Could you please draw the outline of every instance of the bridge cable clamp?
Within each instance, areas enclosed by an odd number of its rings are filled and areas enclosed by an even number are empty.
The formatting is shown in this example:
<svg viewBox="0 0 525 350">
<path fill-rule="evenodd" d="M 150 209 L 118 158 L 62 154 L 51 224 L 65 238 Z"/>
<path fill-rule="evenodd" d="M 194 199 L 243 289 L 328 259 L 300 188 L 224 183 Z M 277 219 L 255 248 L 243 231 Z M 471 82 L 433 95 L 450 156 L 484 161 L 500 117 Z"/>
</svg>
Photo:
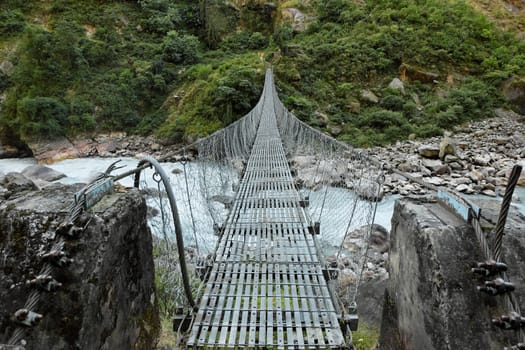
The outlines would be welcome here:
<svg viewBox="0 0 525 350">
<path fill-rule="evenodd" d="M 471 270 L 473 273 L 481 275 L 485 277 L 493 276 L 497 274 L 508 270 L 508 266 L 504 263 L 493 260 L 487 260 L 489 261 L 482 262 L 478 262 L 475 268 L 474 266 Z"/>
<path fill-rule="evenodd" d="M 26 284 L 31 286 L 35 286 L 40 289 L 49 292 L 55 291 L 63 285 L 59 282 L 54 279 L 51 275 L 47 274 L 41 274 L 31 280 L 26 280 Z"/>
<path fill-rule="evenodd" d="M 489 281 L 485 281 L 484 286 L 478 286 L 476 290 L 483 292 L 492 296 L 503 294 L 514 291 L 515 287 L 513 283 L 505 281 L 501 278 L 497 278 L 497 279 Z"/>
<path fill-rule="evenodd" d="M 26 309 L 18 309 L 13 315 L 12 319 L 18 324 L 30 327 L 35 326 L 43 317 L 44 316 L 40 314 Z"/>
<path fill-rule="evenodd" d="M 506 330 L 517 330 L 525 327 L 525 317 L 523 317 L 519 314 L 515 312 L 511 312 L 511 313 L 507 315 L 503 315 L 498 318 L 492 319 L 492 324 L 497 327 Z"/>
</svg>

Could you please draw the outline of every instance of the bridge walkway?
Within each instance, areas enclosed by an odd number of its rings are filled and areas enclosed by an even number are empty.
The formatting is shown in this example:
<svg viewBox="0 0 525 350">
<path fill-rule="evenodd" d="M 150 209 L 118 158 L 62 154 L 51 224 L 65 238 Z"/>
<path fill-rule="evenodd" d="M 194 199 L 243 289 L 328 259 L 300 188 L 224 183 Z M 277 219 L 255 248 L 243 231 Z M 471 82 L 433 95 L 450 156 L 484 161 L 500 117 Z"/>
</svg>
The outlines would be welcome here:
<svg viewBox="0 0 525 350">
<path fill-rule="evenodd" d="M 263 95 L 264 103 L 256 138 L 229 217 L 224 226 L 216 253 L 216 257 L 188 339 L 188 347 L 200 348 L 221 347 L 227 348 L 254 347 L 289 349 L 340 348 L 345 344 L 333 300 L 323 273 L 323 266 L 315 240 L 309 229 L 310 221 L 307 213 L 301 205 L 301 199 L 295 187 L 277 126 L 274 104 L 275 92 L 271 72 L 267 75 Z"/>
</svg>

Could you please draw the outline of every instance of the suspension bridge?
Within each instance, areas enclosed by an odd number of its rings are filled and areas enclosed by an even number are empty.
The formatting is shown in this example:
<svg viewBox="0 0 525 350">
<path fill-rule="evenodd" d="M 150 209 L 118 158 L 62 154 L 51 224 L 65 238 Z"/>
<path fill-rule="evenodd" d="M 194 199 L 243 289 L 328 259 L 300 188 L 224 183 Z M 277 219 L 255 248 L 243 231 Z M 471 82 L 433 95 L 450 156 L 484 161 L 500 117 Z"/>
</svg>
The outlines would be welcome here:
<svg viewBox="0 0 525 350">
<path fill-rule="evenodd" d="M 272 74 L 268 71 L 266 78 L 260 121 L 248 161 L 231 212 L 222 230 L 214 262 L 188 340 L 188 347 L 259 347 L 304 349 L 309 348 L 340 348 L 345 344 L 340 324 L 341 312 L 334 302 L 326 276 L 324 263 L 315 240 L 313 224 L 304 207 L 304 202 L 296 190 L 277 124 L 275 108 L 275 93 Z"/>
<path fill-rule="evenodd" d="M 82 230 L 76 223 L 81 213 L 93 205 L 113 189 L 115 181 L 135 175 L 134 187 L 141 187 L 141 172 L 150 167 L 154 168 L 153 178 L 159 190 L 148 192 L 158 194 L 162 231 L 168 243 L 167 229 L 172 228 L 177 241 L 175 245 L 166 244 L 166 259 L 160 268 L 175 271 L 171 276 L 178 281 L 172 292 L 178 312 L 174 320 L 174 330 L 186 333 L 185 344 L 189 348 L 353 349 L 352 331 L 357 329 L 356 295 L 366 265 L 368 242 L 359 251 L 353 252 L 356 270 L 351 283 L 342 288 L 346 301 L 335 290 L 341 270 L 327 266 L 318 237 L 322 236 L 338 248 L 337 259 L 341 253 L 342 245 L 349 232 L 358 227 L 366 227 L 363 242 L 369 241 L 383 179 L 383 166 L 363 153 L 335 140 L 302 122 L 286 109 L 277 96 L 272 70 L 267 69 L 264 88 L 257 106 L 241 119 L 186 148 L 182 159 L 185 188 L 175 192 L 168 175 L 156 160 L 147 157 L 134 169 L 116 176 L 109 174 L 118 168 L 113 164 L 100 177 L 76 194 L 70 213 L 58 230 L 60 235 L 51 252 L 59 258 L 65 256 L 63 235 L 74 237 Z M 520 167 L 513 169 L 497 227 L 495 243 L 491 248 L 481 227 L 479 209 L 463 199 L 438 189 L 404 173 L 399 173 L 413 181 L 437 191 L 439 199 L 473 226 L 486 260 L 472 271 L 488 276 L 500 272 L 503 280 L 478 288 L 492 295 L 505 294 L 505 308 L 519 316 L 519 307 L 508 284 L 501 260 L 501 239 L 513 189 L 521 171 Z M 198 232 L 215 227 L 219 239 L 207 260 L 191 258 L 185 246 L 188 235 L 183 235 L 177 202 L 186 204 L 189 208 L 193 238 L 192 247 L 199 249 Z M 19 344 L 29 326 L 33 326 L 43 316 L 33 311 L 40 300 L 41 291 L 34 291 L 29 296 L 16 329 L 9 340 L 9 347 Z M 315 155 L 310 166 L 310 176 L 299 181 L 295 170 L 290 167 L 291 157 Z M 211 199 L 230 191 L 235 194 L 226 217 L 221 221 Z M 237 168 L 240 174 L 238 183 L 227 175 L 226 166 Z M 207 212 L 193 215 L 200 196 L 206 204 Z M 56 267 L 50 262 L 44 265 L 41 276 L 48 278 Z M 202 181 L 200 194 L 190 189 L 189 181 Z M 186 151 L 191 152 L 197 167 L 187 167 Z M 342 195 L 329 189 L 338 187 L 352 190 L 353 194 Z M 199 227 L 199 216 L 211 218 Z M 313 205 L 310 196 L 318 196 L 317 204 Z M 305 185 L 308 191 L 298 191 L 298 185 Z"/>
</svg>

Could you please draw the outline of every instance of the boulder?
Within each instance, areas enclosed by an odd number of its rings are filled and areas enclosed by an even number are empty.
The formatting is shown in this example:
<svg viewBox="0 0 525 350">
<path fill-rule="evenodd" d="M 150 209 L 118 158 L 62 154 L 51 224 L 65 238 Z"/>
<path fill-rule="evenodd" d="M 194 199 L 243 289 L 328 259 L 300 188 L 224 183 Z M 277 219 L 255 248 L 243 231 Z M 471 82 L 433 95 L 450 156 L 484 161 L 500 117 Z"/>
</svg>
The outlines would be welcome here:
<svg viewBox="0 0 525 350">
<path fill-rule="evenodd" d="M 456 171 L 463 170 L 464 168 L 464 167 L 461 163 L 457 162 L 451 162 L 449 165 L 451 169 Z"/>
<path fill-rule="evenodd" d="M 447 163 L 457 162 L 460 159 L 456 156 L 451 154 L 447 154 L 446 156 L 445 154 L 444 161 Z"/>
<path fill-rule="evenodd" d="M 28 146 L 32 151 L 34 156 L 39 163 L 52 163 L 67 159 L 77 158 L 81 155 L 75 147 L 69 140 L 65 138 L 55 140 L 51 141 L 32 141 L 28 142 Z"/>
<path fill-rule="evenodd" d="M 0 73 L 8 77 L 12 75 L 14 71 L 15 67 L 12 62 L 8 61 L 10 60 L 5 60 L 0 63 Z"/>
<path fill-rule="evenodd" d="M 443 165 L 441 161 L 437 159 L 423 159 L 422 162 L 421 162 L 424 167 L 433 172 L 442 167 Z"/>
<path fill-rule="evenodd" d="M 316 162 L 316 160 L 315 156 L 300 156 L 300 155 L 292 158 L 291 163 L 291 167 L 295 169 L 300 170 L 309 167 L 315 166 Z"/>
<path fill-rule="evenodd" d="M 366 281 L 359 286 L 357 297 L 358 312 L 360 325 L 362 321 L 367 327 L 371 327 L 374 329 L 379 329 L 381 324 L 381 308 L 377 305 L 381 305 L 383 301 L 386 288 L 388 284 L 388 280 L 372 280 L 370 281 Z"/>
<path fill-rule="evenodd" d="M 388 230 L 384 227 L 378 224 L 373 224 L 371 225 L 364 225 L 358 228 L 351 231 L 343 243 L 343 246 L 346 250 L 354 252 L 357 250 L 352 247 L 358 238 L 359 242 L 359 249 L 363 248 L 366 243 L 362 240 L 370 233 L 369 239 L 369 243 L 371 248 L 380 253 L 388 252 L 389 246 L 389 234 Z"/>
<path fill-rule="evenodd" d="M 418 148 L 418 153 L 423 157 L 431 159 L 437 159 L 439 158 L 440 148 L 435 146 L 429 145 L 423 145 Z"/>
<path fill-rule="evenodd" d="M 368 90 L 363 90 L 361 93 L 361 99 L 366 102 L 373 104 L 377 104 L 379 101 L 379 99 L 372 91 Z"/>
<path fill-rule="evenodd" d="M 319 126 L 324 127 L 328 124 L 329 120 L 328 116 L 325 114 L 319 111 L 315 111 L 314 114 L 314 116 L 319 125 Z"/>
<path fill-rule="evenodd" d="M 488 183 L 484 184 L 484 189 L 486 189 L 494 191 L 496 189 L 496 185 L 494 183 L 486 182 Z"/>
<path fill-rule="evenodd" d="M 488 154 L 484 154 L 482 155 L 478 155 L 474 156 L 473 161 L 474 164 L 477 165 L 481 166 L 485 166 L 489 165 L 492 161 L 492 157 Z"/>
<path fill-rule="evenodd" d="M 497 197 L 497 195 L 495 191 L 491 189 L 485 189 L 480 192 L 484 195 L 491 197 Z"/>
<path fill-rule="evenodd" d="M 451 184 L 455 186 L 463 184 L 471 184 L 472 182 L 472 180 L 468 178 L 462 177 L 458 177 L 460 178 L 453 179 L 451 182 Z"/>
<path fill-rule="evenodd" d="M 466 184 L 460 184 L 456 186 L 455 190 L 458 192 L 462 192 L 469 193 L 473 192 L 472 187 Z"/>
<path fill-rule="evenodd" d="M 512 143 L 510 138 L 501 136 L 499 136 L 494 139 L 494 143 L 497 145 L 510 145 Z"/>
<path fill-rule="evenodd" d="M 15 158 L 20 157 L 23 153 L 22 151 L 17 148 L 13 146 L 0 144 L 0 159 L 9 158 Z"/>
<path fill-rule="evenodd" d="M 359 102 L 357 101 L 353 101 L 349 103 L 348 108 L 350 112 L 355 114 L 359 114 L 361 110 L 361 106 Z"/>
<path fill-rule="evenodd" d="M 14 172 L 10 172 L 0 178 L 0 186 L 5 188 L 7 190 L 12 193 L 27 191 L 33 191 L 38 189 L 38 188 L 33 181 L 27 178 L 23 175 L 19 173 Z"/>
<path fill-rule="evenodd" d="M 216 195 L 212 197 L 211 196 L 210 200 L 213 201 L 220 203 L 226 206 L 226 207 L 230 207 L 234 201 L 234 198 L 230 196 L 224 195 Z"/>
<path fill-rule="evenodd" d="M 451 134 L 449 132 L 445 132 L 444 136 L 441 141 L 440 143 L 439 150 L 439 158 L 443 160 L 444 160 L 447 155 L 450 155 L 455 156 L 456 154 L 456 150 L 455 141 L 451 138 Z"/>
<path fill-rule="evenodd" d="M 286 21 L 290 23 L 294 32 L 299 33 L 303 32 L 306 28 L 306 16 L 299 9 L 295 8 L 286 8 L 282 10 L 282 18 Z"/>
<path fill-rule="evenodd" d="M 419 170 L 419 169 L 418 165 L 407 161 L 406 162 L 400 163 L 397 167 L 399 171 L 410 173 L 411 172 L 415 172 Z"/>
<path fill-rule="evenodd" d="M 388 88 L 400 91 L 402 95 L 405 95 L 405 91 L 404 84 L 399 78 L 395 78 L 389 83 Z"/>
<path fill-rule="evenodd" d="M 435 186 L 441 186 L 446 184 L 446 182 L 442 179 L 438 177 L 431 177 L 425 180 L 426 182 Z"/>
<path fill-rule="evenodd" d="M 493 167 L 486 167 L 481 169 L 480 169 L 482 173 L 485 177 L 491 177 L 495 175 L 496 173 L 496 169 Z"/>
<path fill-rule="evenodd" d="M 438 175 L 444 175 L 451 174 L 451 169 L 449 165 L 442 165 L 437 167 L 433 170 L 433 174 Z"/>
<path fill-rule="evenodd" d="M 331 135 L 335 137 L 336 137 L 341 134 L 342 130 L 341 126 L 337 125 L 329 125 L 327 128 Z"/>
<path fill-rule="evenodd" d="M 381 201 L 384 196 L 383 190 L 379 184 L 375 181 L 367 179 L 362 179 L 360 186 L 355 187 L 354 189 L 358 195 L 360 197 L 366 200 L 375 201 Z"/>
<path fill-rule="evenodd" d="M 483 180 L 485 177 L 482 172 L 481 172 L 477 170 L 473 170 L 468 173 L 467 174 L 466 176 L 475 182 L 479 182 Z"/>
<path fill-rule="evenodd" d="M 419 166 L 416 166 L 418 165 L 411 162 L 405 161 L 407 162 L 400 163 L 397 167 L 399 170 L 400 171 L 407 173 L 411 173 L 419 170 Z"/>
<path fill-rule="evenodd" d="M 21 174 L 28 178 L 34 180 L 40 180 L 50 182 L 52 182 L 60 179 L 66 177 L 66 175 L 62 173 L 48 167 L 41 165 L 31 165 L 22 170 Z"/>
<path fill-rule="evenodd" d="M 117 151 L 117 147 L 116 143 L 112 142 L 104 142 L 106 143 L 101 143 L 97 145 L 96 144 L 95 150 L 96 148 L 96 153 L 103 156 L 107 154 L 107 155 L 111 155 L 113 154 Z"/>
</svg>

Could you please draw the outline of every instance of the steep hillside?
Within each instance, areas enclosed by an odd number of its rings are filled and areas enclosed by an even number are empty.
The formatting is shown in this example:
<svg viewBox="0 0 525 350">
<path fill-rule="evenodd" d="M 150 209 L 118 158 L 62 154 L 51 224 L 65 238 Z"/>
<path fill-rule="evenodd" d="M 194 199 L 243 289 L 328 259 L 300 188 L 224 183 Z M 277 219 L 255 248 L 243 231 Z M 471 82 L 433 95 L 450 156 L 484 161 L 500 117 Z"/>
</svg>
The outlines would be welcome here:
<svg viewBox="0 0 525 350">
<path fill-rule="evenodd" d="M 370 0 L 292 0 L 269 3 L 256 0 L 201 0 L 197 2 L 158 0 L 121 1 L 53 0 L 41 1 L 7 0 L 0 4 L 0 135 L 3 143 L 119 130 L 139 134 L 154 134 L 175 142 L 187 141 L 207 134 L 237 119 L 255 103 L 262 87 L 265 63 L 274 65 L 282 99 L 300 118 L 351 144 L 365 146 L 389 143 L 412 134 L 429 137 L 464 121 L 490 116 L 494 107 L 506 104 L 500 91 L 505 88 L 516 110 L 524 109 L 525 44 L 513 34 L 503 32 L 464 1 Z"/>
<path fill-rule="evenodd" d="M 479 11 L 486 15 L 489 19 L 497 24 L 501 29 L 517 33 L 518 38 L 525 39 L 525 3 L 521 0 L 469 0 L 470 4 Z"/>
</svg>

